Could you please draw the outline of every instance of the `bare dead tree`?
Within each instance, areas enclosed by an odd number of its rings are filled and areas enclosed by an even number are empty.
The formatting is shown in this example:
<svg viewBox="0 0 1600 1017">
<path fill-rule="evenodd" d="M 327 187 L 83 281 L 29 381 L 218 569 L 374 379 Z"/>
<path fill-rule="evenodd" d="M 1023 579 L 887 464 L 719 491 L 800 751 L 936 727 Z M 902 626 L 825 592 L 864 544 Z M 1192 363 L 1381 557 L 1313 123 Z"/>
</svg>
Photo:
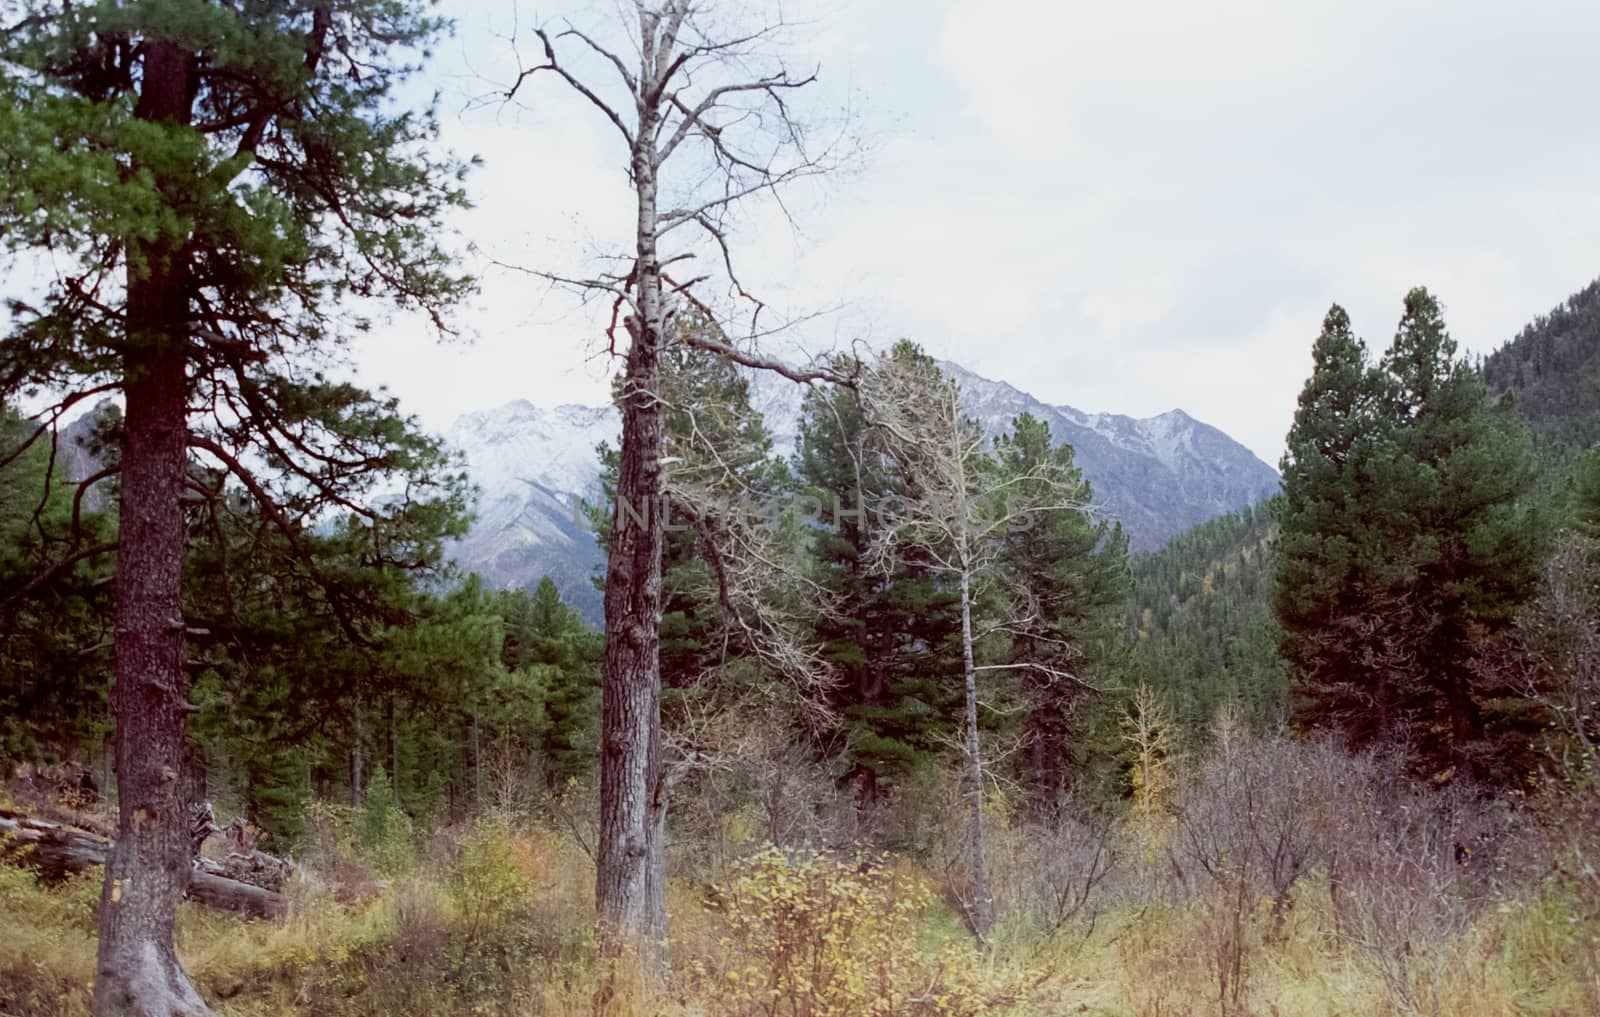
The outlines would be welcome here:
<svg viewBox="0 0 1600 1017">
<path fill-rule="evenodd" d="M 1008 663 L 978 664 L 975 649 L 979 636 L 973 610 L 983 589 L 1001 583 L 1000 538 L 1015 527 L 1031 525 L 1044 513 L 1082 511 L 1081 487 L 1043 467 L 1023 475 L 1000 475 L 987 452 L 983 432 L 961 409 L 959 386 L 919 352 L 905 344 L 893 350 L 863 375 L 859 388 L 866 418 L 883 433 L 887 451 L 901 464 L 914 495 L 878 506 L 870 558 L 879 571 L 890 572 L 905 548 L 917 548 L 933 570 L 957 586 L 961 614 L 965 708 L 964 754 L 968 780 L 969 812 L 968 846 L 973 894 L 971 922 L 979 938 L 986 936 L 994 918 L 986 865 L 983 805 L 985 774 L 978 724 L 978 675 L 1014 668 L 1044 673 L 1052 680 L 1081 682 L 1081 678 L 1051 663 L 1024 660 Z M 995 629 L 1021 626 L 1023 619 L 999 619 Z M 1025 499 L 1013 496 L 1025 489 L 1035 495 Z M 1026 615 L 1026 601 L 1017 601 L 1017 610 Z"/>
<path fill-rule="evenodd" d="M 637 214 L 630 252 L 611 262 L 618 267 L 583 277 L 540 271 L 533 274 L 611 306 L 606 335 L 610 354 L 624 357 L 620 463 L 605 589 L 606 642 L 602 704 L 601 820 L 597 852 L 597 905 L 600 942 L 607 957 L 637 949 L 647 972 L 659 966 L 665 933 L 664 860 L 660 818 L 665 807 L 660 710 L 659 632 L 663 538 L 664 438 L 660 357 L 675 307 L 695 307 L 720 326 L 713 334 L 696 334 L 690 341 L 744 366 L 777 371 L 797 382 L 831 379 L 832 371 L 795 368 L 758 352 L 757 340 L 784 326 L 743 285 L 732 254 L 731 223 L 735 210 L 755 198 L 778 200 L 790 185 L 831 171 L 845 153 L 843 131 L 820 140 L 794 106 L 795 97 L 817 81 L 816 71 L 792 72 L 781 56 L 794 28 L 781 15 L 765 20 L 745 7 L 702 0 L 629 0 L 611 25 L 544 24 L 532 30 L 539 56 L 532 65 L 519 60 L 518 73 L 495 100 L 514 101 L 536 80 L 553 79 L 575 94 L 612 128 L 624 146 Z"/>
<path fill-rule="evenodd" d="M 804 525 L 796 505 L 782 503 L 770 487 L 752 479 L 751 449 L 730 446 L 726 406 L 697 404 L 692 392 L 681 391 L 667 378 L 661 400 L 679 426 L 667 428 L 665 454 L 667 501 L 672 512 L 696 532 L 701 555 L 709 567 L 709 583 L 699 594 L 711 616 L 720 622 L 724 658 L 754 659 L 783 681 L 774 687 L 792 692 L 791 702 L 807 727 L 820 728 L 832 719 L 826 695 L 836 680 L 836 669 L 810 637 L 818 616 L 836 609 L 837 596 L 815 578 L 800 550 L 795 531 Z"/>
</svg>

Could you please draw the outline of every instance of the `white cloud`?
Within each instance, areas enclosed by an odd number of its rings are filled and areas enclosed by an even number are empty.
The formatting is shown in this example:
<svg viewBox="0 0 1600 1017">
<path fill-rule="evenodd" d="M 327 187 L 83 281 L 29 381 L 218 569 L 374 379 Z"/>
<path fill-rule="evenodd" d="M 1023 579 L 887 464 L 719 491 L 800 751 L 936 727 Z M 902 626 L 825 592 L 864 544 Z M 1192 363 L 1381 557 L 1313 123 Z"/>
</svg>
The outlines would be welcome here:
<svg viewBox="0 0 1600 1017">
<path fill-rule="evenodd" d="M 845 304 L 845 311 L 803 333 L 812 345 L 863 334 L 881 342 L 901 335 L 1051 401 L 1145 416 L 1181 405 L 1275 462 L 1323 311 L 1341 300 L 1374 347 L 1386 344 L 1407 287 L 1426 283 L 1444 299 L 1458 339 L 1485 352 L 1599 272 L 1593 238 L 1600 234 L 1600 136 L 1590 129 L 1600 67 L 1589 52 L 1600 26 L 1600 8 L 1581 3 L 1159 2 L 1129 5 L 981 0 L 818 4 L 823 20 L 803 42 L 820 49 L 828 87 L 866 95 L 868 122 L 886 137 L 867 170 L 805 200 L 799 239 L 766 212 L 751 216 L 741 237 L 750 279 L 795 309 Z M 499 257 L 548 268 L 579 268 L 592 249 L 626 239 L 631 211 L 614 139 L 590 112 L 548 89 L 509 122 L 480 115 L 449 128 L 451 141 L 490 160 L 472 184 L 479 206 L 462 224 Z M 596 318 L 522 278 L 494 273 L 466 319 L 480 337 L 474 348 L 437 350 L 413 327 L 361 350 L 365 372 L 388 380 L 437 427 L 459 412 L 521 396 L 543 403 L 604 399 L 606 362 L 594 359 Z M 510 57 L 483 29 L 476 6 L 463 9 L 463 42 L 480 68 Z"/>
</svg>

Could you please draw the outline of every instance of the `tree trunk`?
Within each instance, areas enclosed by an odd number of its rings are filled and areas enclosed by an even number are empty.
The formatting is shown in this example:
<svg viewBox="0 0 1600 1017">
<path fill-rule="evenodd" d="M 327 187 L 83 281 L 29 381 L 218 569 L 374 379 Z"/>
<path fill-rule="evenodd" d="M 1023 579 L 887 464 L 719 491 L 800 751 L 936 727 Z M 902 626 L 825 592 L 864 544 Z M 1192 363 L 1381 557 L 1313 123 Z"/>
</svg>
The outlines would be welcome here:
<svg viewBox="0 0 1600 1017">
<path fill-rule="evenodd" d="M 1447 694 L 1451 724 L 1451 756 L 1456 778 L 1470 780 L 1475 779 L 1475 765 L 1471 748 L 1471 744 L 1476 734 L 1476 708 L 1466 681 L 1458 668 L 1451 673 L 1447 681 Z"/>
<path fill-rule="evenodd" d="M 188 286 L 180 243 L 138 241 L 130 251 L 127 302 L 127 351 L 124 357 L 125 418 L 122 453 L 116 607 L 114 704 L 120 833 L 108 862 L 101 902 L 94 1014 L 147 1017 L 210 1014 L 178 963 L 172 944 L 175 907 L 188 886 L 191 866 L 187 811 L 181 797 L 187 703 L 181 589 L 186 527 L 182 503 L 187 457 L 187 354 Z M 136 118 L 150 122 L 189 122 L 194 57 L 168 41 L 147 41 Z"/>
<path fill-rule="evenodd" d="M 973 889 L 973 929 L 980 938 L 986 937 L 993 921 L 993 908 L 987 879 L 983 806 L 983 776 L 977 715 L 977 694 L 972 622 L 970 569 L 963 563 L 960 578 L 965 695 L 965 738 L 969 781 L 970 811 L 969 847 L 971 856 Z"/>
<path fill-rule="evenodd" d="M 397 721 L 395 697 L 392 691 L 387 697 L 387 705 L 388 751 L 389 757 L 391 786 L 393 787 L 397 804 L 403 805 L 401 791 L 401 780 L 399 758 L 399 740 L 397 732 Z"/>
<path fill-rule="evenodd" d="M 352 724 L 353 734 L 349 762 L 350 795 L 352 807 L 358 810 L 362 808 L 364 800 L 364 771 L 362 715 L 362 697 L 357 690 L 352 709 Z"/>
<path fill-rule="evenodd" d="M 661 772 L 659 630 L 661 610 L 663 524 L 662 473 L 663 433 L 658 355 L 664 314 L 656 246 L 656 188 L 652 125 L 643 114 L 633 163 L 638 206 L 635 314 L 628 321 L 630 336 L 623 395 L 623 426 L 615 505 L 613 509 L 604 600 L 605 642 L 602 702 L 601 814 L 597 856 L 598 934 L 603 955 L 614 958 L 626 952 L 635 953 L 644 969 L 653 971 L 664 926 L 664 846 L 655 843 L 664 825 L 666 802 L 653 802 Z"/>
<path fill-rule="evenodd" d="M 125 416 L 121 471 L 115 648 L 116 765 L 119 797 L 119 837 L 110 855 L 102 894 L 94 1014 L 164 1016 L 210 1013 L 177 963 L 173 947 L 174 909 L 189 884 L 190 866 L 187 814 L 181 794 L 187 705 L 181 589 L 185 528 L 182 500 L 187 458 L 187 282 L 180 244 L 141 242 L 130 255 L 127 304 L 128 349 L 124 359 Z M 147 121 L 188 123 L 194 58 L 171 42 L 147 41 L 141 92 L 134 116 Z"/>
</svg>

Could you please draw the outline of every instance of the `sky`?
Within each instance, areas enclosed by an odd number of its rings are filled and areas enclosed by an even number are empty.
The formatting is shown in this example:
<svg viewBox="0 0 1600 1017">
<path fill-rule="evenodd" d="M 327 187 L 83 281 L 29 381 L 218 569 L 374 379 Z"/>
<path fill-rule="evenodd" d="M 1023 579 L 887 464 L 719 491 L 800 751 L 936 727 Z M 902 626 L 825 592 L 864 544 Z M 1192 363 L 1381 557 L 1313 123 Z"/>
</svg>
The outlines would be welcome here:
<svg viewBox="0 0 1600 1017">
<path fill-rule="evenodd" d="M 1277 463 L 1323 314 L 1337 300 L 1373 348 L 1389 343 L 1408 288 L 1425 284 L 1443 300 L 1450 329 L 1467 352 L 1487 353 L 1600 273 L 1599 4 L 1577 2 L 1177 0 L 1124 4 L 1070 0 L 790 0 L 808 24 L 792 38 L 793 63 L 819 66 L 818 114 L 832 116 L 846 101 L 868 150 L 847 172 L 795 196 L 794 226 L 768 209 L 753 209 L 731 239 L 747 282 L 796 315 L 823 310 L 770 347 L 778 355 L 910 336 L 929 351 L 1054 404 L 1144 417 L 1180 407 Z M 612 3 L 533 6 L 508 0 L 453 0 L 457 34 L 439 47 L 423 83 L 439 92 L 447 146 L 485 161 L 467 182 L 477 207 L 453 221 L 483 288 L 457 317 L 465 338 L 440 344 L 419 321 L 396 318 L 354 349 L 360 378 L 390 387 L 430 428 L 445 429 L 459 414 L 523 398 L 542 405 L 604 402 L 614 364 L 600 345 L 599 313 L 519 269 L 576 273 L 631 243 L 632 206 L 621 139 L 580 100 L 540 78 L 516 105 L 468 105 L 513 74 L 518 62 L 509 39 L 537 21 L 568 15 L 588 27 L 616 11 Z"/>
</svg>

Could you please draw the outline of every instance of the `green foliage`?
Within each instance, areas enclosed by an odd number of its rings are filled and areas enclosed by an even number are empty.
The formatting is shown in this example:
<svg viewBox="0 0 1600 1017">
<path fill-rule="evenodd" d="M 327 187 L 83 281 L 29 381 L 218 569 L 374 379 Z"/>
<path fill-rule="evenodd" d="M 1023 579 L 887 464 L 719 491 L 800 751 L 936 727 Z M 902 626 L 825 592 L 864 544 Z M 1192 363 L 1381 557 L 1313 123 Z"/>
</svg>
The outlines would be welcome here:
<svg viewBox="0 0 1600 1017">
<path fill-rule="evenodd" d="M 1600 539 L 1600 444 L 1590 450 L 1580 467 L 1574 523 L 1579 532 L 1593 539 Z"/>
<path fill-rule="evenodd" d="M 1118 653 L 1115 622 L 1131 589 L 1126 537 L 1119 526 L 1078 509 L 1092 503 L 1094 491 L 1075 464 L 1073 447 L 1054 443 L 1048 424 L 1025 413 L 1013 421 L 1011 432 L 995 439 L 993 487 L 1014 507 L 1037 506 L 1006 531 L 1001 559 L 1005 605 L 1000 609 L 1007 617 L 1004 657 L 1010 663 L 1029 665 L 1013 673 L 1025 710 L 1026 751 L 1018 756 L 1019 774 L 1041 804 L 1053 805 L 1086 763 L 1076 736 L 1084 685 L 1059 679 L 1052 672 L 1074 674 L 1085 684 L 1100 685 L 1110 677 Z"/>
<path fill-rule="evenodd" d="M 379 765 L 367 785 L 362 806 L 356 818 L 355 833 L 357 848 L 380 872 L 395 873 L 409 863 L 412 851 L 408 819 L 399 807 L 394 789 L 384 768 Z"/>
<path fill-rule="evenodd" d="M 1514 394 L 1517 411 L 1540 436 L 1570 447 L 1586 448 L 1600 441 L 1600 407 L 1593 394 L 1600 389 L 1600 280 L 1595 281 L 1525 328 L 1518 336 L 1484 360 L 1481 370 L 1492 392 Z"/>
<path fill-rule="evenodd" d="M 464 924 L 469 945 L 485 937 L 505 937 L 526 909 L 533 890 L 525 847 L 504 818 L 492 818 L 477 823 L 462 840 L 447 883 L 451 897 Z"/>
<path fill-rule="evenodd" d="M 1314 371 L 1303 390 L 1285 458 L 1275 604 L 1307 724 L 1333 726 L 1357 741 L 1402 738 L 1413 743 L 1429 772 L 1482 768 L 1493 772 L 1515 754 L 1514 707 L 1510 689 L 1473 687 L 1470 670 L 1474 649 L 1486 632 L 1504 627 L 1530 588 L 1539 556 L 1539 530 L 1521 501 L 1532 486 L 1530 436 L 1507 407 L 1492 400 L 1480 374 L 1457 353 L 1433 296 L 1418 288 L 1406 297 L 1406 311 L 1389 351 L 1373 366 L 1342 309 L 1332 308 L 1314 350 Z"/>
<path fill-rule="evenodd" d="M 554 583 L 546 576 L 530 595 L 526 590 L 506 591 L 497 596 L 496 609 L 503 621 L 505 632 L 500 661 L 510 674 L 522 674 L 527 687 L 538 689 L 537 712 L 542 721 L 532 735 L 549 788 L 563 785 L 569 780 L 590 777 L 596 768 L 598 747 L 600 664 L 602 656 L 602 636 L 585 625 L 575 610 L 563 603 Z"/>
<path fill-rule="evenodd" d="M 794 469 L 801 494 L 819 507 L 820 522 L 810 544 L 817 580 L 836 601 L 836 610 L 816 621 L 815 638 L 842 678 L 834 692 L 834 705 L 843 719 L 843 762 L 864 806 L 938 759 L 938 734 L 954 721 L 953 676 L 959 674 L 959 615 L 954 593 L 934 580 L 924 561 L 914 554 L 898 555 L 892 575 L 880 575 L 869 560 L 874 512 L 910 492 L 903 468 L 887 453 L 882 436 L 869 426 L 855 394 L 846 388 L 809 391 L 803 404 Z M 909 344 L 902 344 L 899 356 L 928 358 Z M 840 361 L 841 373 L 850 374 L 861 366 Z"/>
<path fill-rule="evenodd" d="M 86 558 L 58 569 L 57 562 L 70 555 L 75 536 L 91 544 L 109 540 L 115 521 L 103 508 L 107 484 L 81 490 L 69 474 L 69 464 L 85 453 L 74 439 L 82 435 L 92 447 L 114 434 L 120 418 L 113 408 L 92 413 L 59 434 L 48 429 L 23 449 L 39 425 L 0 408 L 0 461 L 16 448 L 22 451 L 0 467 L 0 766 L 9 771 L 8 761 L 71 758 L 98 749 L 106 724 L 110 589 L 104 562 Z"/>
<path fill-rule="evenodd" d="M 1128 687 L 1146 682 L 1173 711 L 1184 741 L 1192 747 L 1205 739 L 1219 710 L 1229 704 L 1237 705 L 1255 730 L 1273 731 L 1285 722 L 1288 708 L 1288 677 L 1279 650 L 1281 634 L 1271 608 L 1273 539 L 1276 531 L 1273 502 L 1221 516 L 1177 536 L 1162 549 L 1133 558 L 1133 595 L 1128 604 L 1126 627 L 1133 641 L 1123 680 Z"/>
<path fill-rule="evenodd" d="M 388 397 L 340 380 L 342 344 L 372 324 L 361 310 L 389 304 L 419 311 L 444 328 L 446 311 L 472 288 L 442 244 L 444 215 L 465 203 L 461 162 L 432 151 L 437 127 L 432 111 L 410 112 L 397 101 L 421 54 L 445 23 L 416 5 L 374 0 L 327 5 L 217 4 L 194 1 L 65 3 L 31 0 L 11 6 L 0 48 L 0 254 L 38 260 L 58 273 L 38 292 L 7 293 L 9 334 L 0 348 L 0 399 L 51 393 L 60 411 L 87 397 L 121 391 L 130 413 L 145 394 L 127 383 L 181 354 L 189 449 L 190 546 L 183 578 L 189 656 L 200 663 L 205 754 L 232 770 L 251 815 L 289 839 L 297 800 L 337 769 L 331 727 L 359 737 L 362 704 L 387 690 L 383 654 L 390 632 L 415 624 L 420 590 L 440 580 L 443 543 L 466 527 L 466 485 L 450 455 Z M 100 581 L 110 574 L 108 527 L 80 515 L 44 475 L 37 495 L 53 515 L 27 581 L 4 565 L 0 583 L 46 605 L 58 633 L 27 648 L 25 667 L 8 669 L 4 696 L 48 732 L 49 716 L 77 714 L 80 730 L 50 731 L 53 739 L 87 741 L 108 662 L 94 646 L 109 633 Z M 61 691 L 48 703 L 26 691 L 47 675 Z M 118 457 L 102 454 L 90 468 L 116 472 Z M 38 478 L 36 453 L 16 460 Z M 68 644 L 81 664 L 62 668 Z"/>
</svg>

